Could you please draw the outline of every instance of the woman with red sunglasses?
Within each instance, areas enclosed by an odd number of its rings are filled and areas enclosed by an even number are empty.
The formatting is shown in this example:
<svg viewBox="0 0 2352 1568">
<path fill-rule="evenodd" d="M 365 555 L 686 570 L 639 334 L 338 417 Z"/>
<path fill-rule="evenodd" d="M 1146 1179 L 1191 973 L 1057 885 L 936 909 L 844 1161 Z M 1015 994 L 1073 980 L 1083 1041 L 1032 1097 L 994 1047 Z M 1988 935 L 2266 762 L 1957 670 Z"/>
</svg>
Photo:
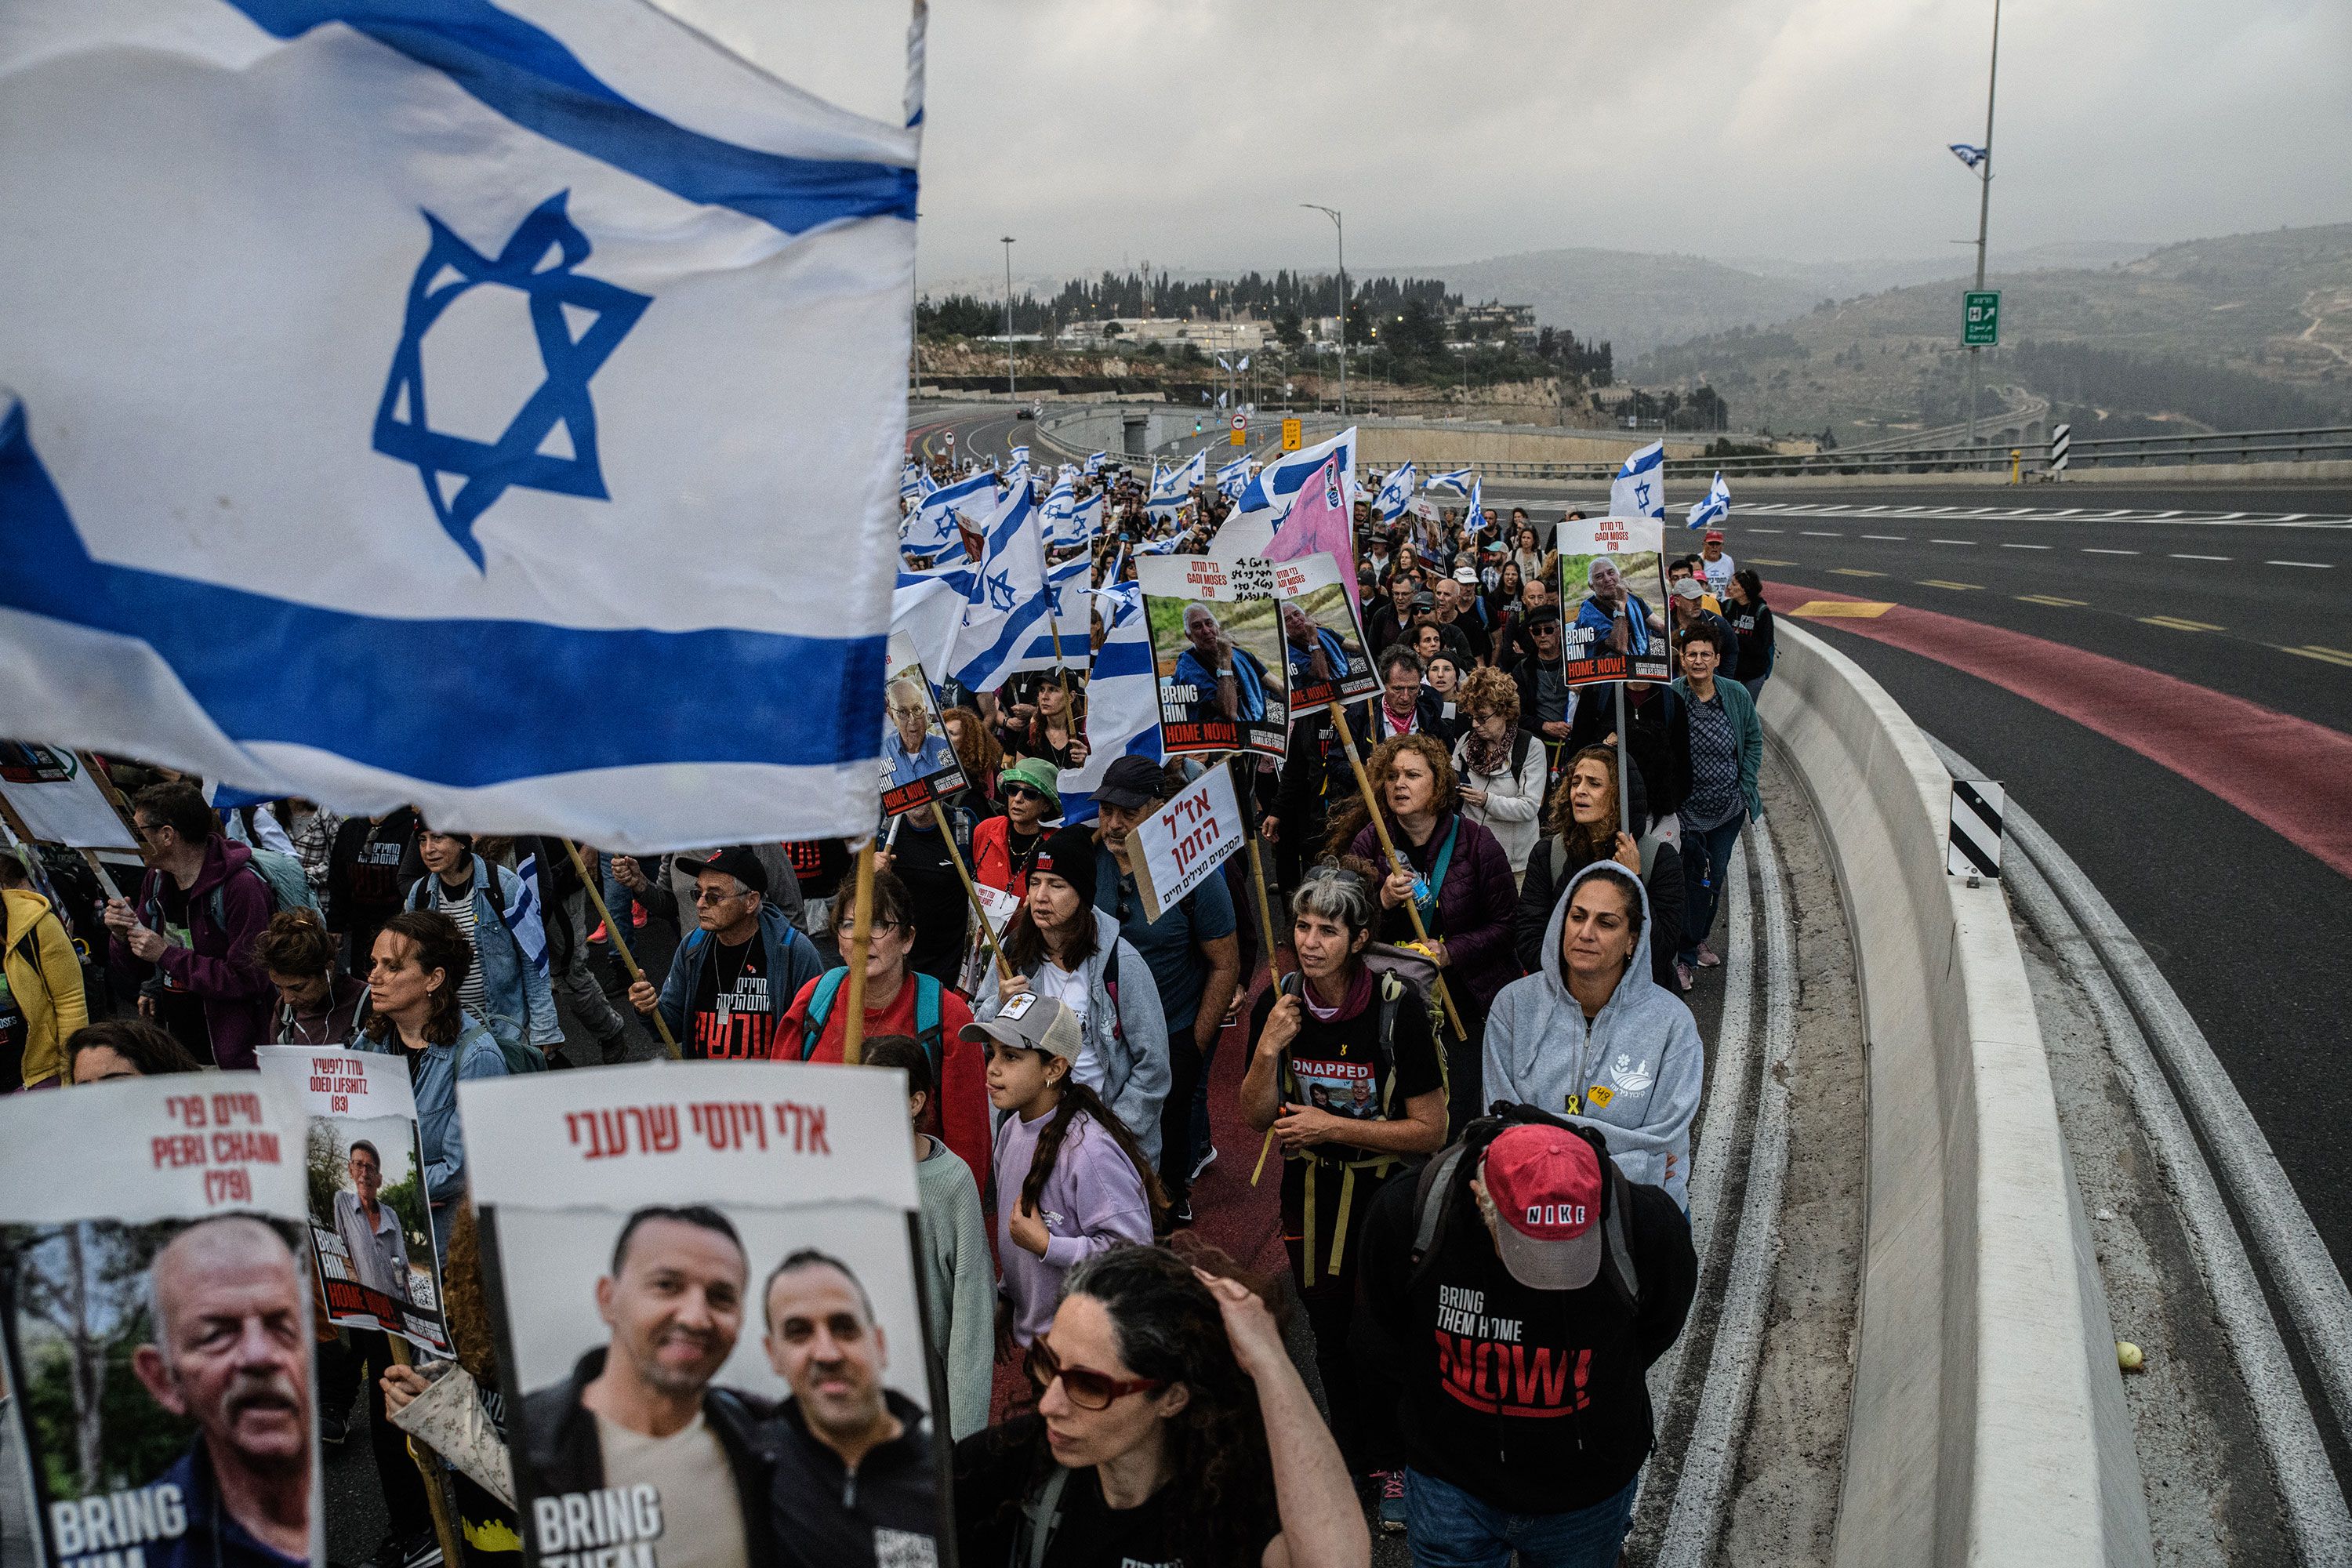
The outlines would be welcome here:
<svg viewBox="0 0 2352 1568">
<path fill-rule="evenodd" d="M 1260 1296 L 1223 1255 L 1201 1248 L 1185 1255 L 1132 1244 L 1101 1252 L 1069 1271 L 1051 1329 L 1030 1344 L 1025 1367 L 1038 1393 L 1035 1411 L 964 1439 L 954 1455 L 960 1560 L 977 1568 L 1084 1568 L 1123 1562 L 1187 1564 L 1187 1568 L 1361 1568 L 1370 1562 L 1370 1535 L 1339 1450 L 1284 1347 L 1279 1327 Z"/>
</svg>

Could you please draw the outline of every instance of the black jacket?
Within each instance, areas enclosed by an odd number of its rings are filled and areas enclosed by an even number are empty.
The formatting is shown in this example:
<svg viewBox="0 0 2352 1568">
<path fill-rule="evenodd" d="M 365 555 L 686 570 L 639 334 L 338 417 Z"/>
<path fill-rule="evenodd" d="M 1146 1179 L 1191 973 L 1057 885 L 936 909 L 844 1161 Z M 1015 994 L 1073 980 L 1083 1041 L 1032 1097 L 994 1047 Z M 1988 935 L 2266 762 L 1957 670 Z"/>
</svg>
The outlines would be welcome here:
<svg viewBox="0 0 2352 1568">
<path fill-rule="evenodd" d="M 1760 600 L 1747 605 L 1726 605 L 1725 612 L 1738 642 L 1738 679 L 1745 680 L 1768 677 L 1773 668 L 1775 642 L 1772 611 Z"/>
<path fill-rule="evenodd" d="M 1604 1276 L 1578 1291 L 1540 1291 L 1520 1285 L 1505 1268 L 1463 1184 L 1427 1268 L 1414 1266 L 1416 1182 L 1399 1179 L 1383 1188 L 1365 1226 L 1359 1268 L 1363 1301 L 1388 1346 L 1381 1365 L 1362 1368 L 1363 1376 L 1402 1388 L 1399 1421 L 1408 1464 L 1507 1513 L 1549 1515 L 1587 1508 L 1612 1497 L 1632 1480 L 1655 1443 L 1652 1410 L 1643 1374 L 1680 1334 L 1695 1292 L 1696 1266 L 1688 1223 L 1662 1187 L 1631 1184 L 1628 1237 L 1640 1292 L 1629 1307 Z"/>
<path fill-rule="evenodd" d="M 1514 927 L 1514 950 L 1521 969 L 1531 974 L 1540 968 L 1543 942 L 1559 895 L 1587 861 L 1560 853 L 1559 836 L 1547 832 L 1529 853 Z M 1652 977 L 1655 983 L 1679 995 L 1673 968 L 1680 942 L 1685 902 L 1680 853 L 1674 844 L 1659 843 L 1644 858 L 1642 879 L 1649 905 Z M 1629 802 L 1637 837 L 1647 817 L 1643 787 L 1636 768 Z M 1554 876 L 1555 857 L 1559 857 L 1559 875 Z"/>
<path fill-rule="evenodd" d="M 604 1485 L 604 1470 L 594 1415 L 581 1404 L 585 1386 L 602 1373 L 607 1352 L 602 1346 L 583 1355 L 566 1382 L 526 1394 L 522 1405 L 523 1464 L 516 1480 L 522 1518 L 532 1519 L 532 1499 L 600 1490 Z M 760 1563 L 773 1561 L 767 1461 L 760 1449 L 758 1428 L 775 1408 L 760 1397 L 714 1386 L 706 1391 L 703 1403 L 705 1419 L 729 1459 L 738 1493 L 750 1562 Z"/>
<path fill-rule="evenodd" d="M 1646 693 L 1627 690 L 1629 733 L 1626 741 L 1654 819 L 1675 813 L 1688 795 L 1691 784 L 1688 715 L 1683 699 L 1665 684 L 1652 684 Z M 1601 744 L 1615 727 L 1614 695 L 1610 683 L 1581 688 L 1568 744 L 1570 754 L 1586 746 Z"/>
<path fill-rule="evenodd" d="M 779 1563 L 793 1568 L 858 1568 L 882 1561 L 878 1546 L 894 1535 L 936 1542 L 943 1521 L 929 1425 L 922 1410 L 897 1392 L 886 1391 L 887 1405 L 906 1428 L 900 1436 L 868 1452 L 856 1471 L 850 1471 L 835 1451 L 811 1435 L 795 1400 L 787 1399 L 758 1432 L 762 1454 L 772 1467 L 772 1522 Z M 891 1563 L 912 1560 L 903 1549 Z"/>
</svg>

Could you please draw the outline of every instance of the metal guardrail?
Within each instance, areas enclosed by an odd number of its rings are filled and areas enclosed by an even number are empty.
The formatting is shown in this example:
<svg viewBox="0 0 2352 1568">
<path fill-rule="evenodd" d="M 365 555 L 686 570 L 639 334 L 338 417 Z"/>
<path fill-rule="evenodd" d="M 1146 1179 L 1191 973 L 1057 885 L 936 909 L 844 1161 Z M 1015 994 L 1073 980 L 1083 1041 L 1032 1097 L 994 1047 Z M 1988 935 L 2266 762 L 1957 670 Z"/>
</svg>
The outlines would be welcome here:
<svg viewBox="0 0 2352 1568">
<path fill-rule="evenodd" d="M 1896 451 L 1832 451 L 1811 454 L 1667 458 L 1668 475 L 1703 478 L 1718 470 L 1727 477 L 1852 476 L 1874 473 L 1910 474 L 2008 470 L 2014 452 L 2024 471 L 2040 477 L 2052 472 L 2050 442 L 2041 441 L 2015 446 L 1948 447 Z M 2073 440 L 2067 468 L 2168 465 L 2190 466 L 2352 459 L 2352 425 L 2315 428 Z M 1616 463 L 1489 461 L 1471 464 L 1484 478 L 1604 481 L 1617 474 Z M 1444 465 L 1418 459 L 1424 472 Z"/>
</svg>

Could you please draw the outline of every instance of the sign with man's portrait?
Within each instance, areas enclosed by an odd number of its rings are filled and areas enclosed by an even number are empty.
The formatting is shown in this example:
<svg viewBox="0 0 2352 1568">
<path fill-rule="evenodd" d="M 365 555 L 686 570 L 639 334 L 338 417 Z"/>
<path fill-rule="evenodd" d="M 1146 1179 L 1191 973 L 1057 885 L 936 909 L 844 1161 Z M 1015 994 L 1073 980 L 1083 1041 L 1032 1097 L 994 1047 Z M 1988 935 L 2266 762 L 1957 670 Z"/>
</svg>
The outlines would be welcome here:
<svg viewBox="0 0 2352 1568">
<path fill-rule="evenodd" d="M 1662 526 L 1654 517 L 1565 519 L 1556 531 L 1566 683 L 1570 686 L 1621 680 L 1664 681 L 1673 679 L 1671 642 L 1664 618 L 1668 612 L 1664 574 Z"/>
<path fill-rule="evenodd" d="M 911 637 L 895 632 L 888 637 L 882 761 L 882 795 L 884 813 L 893 816 L 921 809 L 964 788 L 966 783 Z"/>
<path fill-rule="evenodd" d="M 1273 595 L 1272 564 L 1259 557 L 1154 556 L 1138 561 L 1138 577 L 1145 600 L 1160 697 L 1163 749 L 1166 756 L 1250 750 L 1278 758 L 1285 752 L 1288 719 L 1286 655 L 1278 606 Z"/>
</svg>

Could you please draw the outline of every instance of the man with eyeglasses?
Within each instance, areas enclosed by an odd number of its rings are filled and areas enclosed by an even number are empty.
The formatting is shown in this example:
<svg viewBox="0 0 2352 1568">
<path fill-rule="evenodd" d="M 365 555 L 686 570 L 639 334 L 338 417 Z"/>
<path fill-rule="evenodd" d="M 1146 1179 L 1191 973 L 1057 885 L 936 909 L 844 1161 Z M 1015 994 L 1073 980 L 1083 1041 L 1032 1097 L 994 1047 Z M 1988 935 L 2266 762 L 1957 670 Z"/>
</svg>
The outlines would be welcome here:
<svg viewBox="0 0 2352 1568">
<path fill-rule="evenodd" d="M 803 1248 L 786 1257 L 769 1278 L 763 1295 L 767 1357 L 793 1393 L 761 1430 L 761 1447 L 774 1467 L 770 1492 L 779 1562 L 794 1568 L 886 1568 L 937 1562 L 938 1489 L 930 1424 L 921 1405 L 882 1383 L 888 1363 L 886 1337 L 864 1287 L 845 1262 L 815 1249 Z"/>
<path fill-rule="evenodd" d="M 256 1047 L 268 1038 L 275 992 L 253 948 L 275 910 L 274 895 L 252 863 L 250 849 L 222 836 L 217 817 L 194 784 L 175 782 L 148 786 L 133 801 L 133 824 L 147 867 L 134 902 L 110 898 L 103 918 L 111 933 L 112 962 L 143 976 L 139 1012 L 171 1032 L 199 1062 L 233 1069 L 256 1067 Z"/>
<path fill-rule="evenodd" d="M 883 758 L 889 770 L 885 788 L 897 788 L 948 771 L 957 766 L 953 752 L 944 736 L 929 732 L 929 710 L 920 686 L 914 679 L 902 678 L 889 682 L 886 694 L 889 724 L 884 738 Z"/>
<path fill-rule="evenodd" d="M 679 947 L 658 995 L 647 979 L 631 985 L 628 1000 L 641 1015 L 659 1014 L 688 1059 L 765 1060 L 770 1058 L 780 1022 L 800 989 L 821 973 L 824 966 L 813 944 L 763 898 L 770 885 L 765 866 L 749 846 L 730 846 L 701 860 L 680 857 L 677 866 L 695 878 L 693 898 L 697 928 Z"/>
</svg>

